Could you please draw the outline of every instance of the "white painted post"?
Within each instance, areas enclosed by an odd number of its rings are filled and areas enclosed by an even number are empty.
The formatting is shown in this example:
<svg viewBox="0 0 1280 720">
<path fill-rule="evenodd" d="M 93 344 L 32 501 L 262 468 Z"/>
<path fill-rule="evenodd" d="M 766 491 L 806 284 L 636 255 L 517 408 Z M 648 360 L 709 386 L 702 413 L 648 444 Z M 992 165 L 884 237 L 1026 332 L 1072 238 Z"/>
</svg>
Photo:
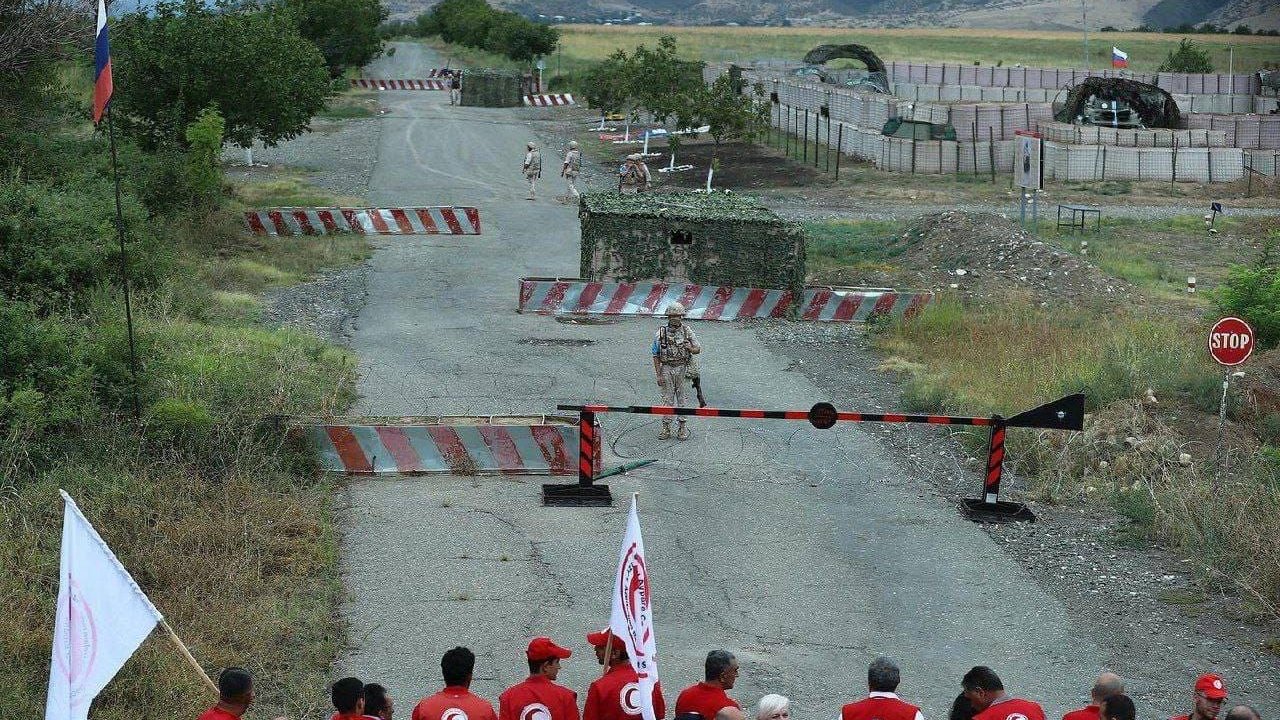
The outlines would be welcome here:
<svg viewBox="0 0 1280 720">
<path fill-rule="evenodd" d="M 253 163 L 252 146 L 245 148 L 246 165 L 249 167 L 253 167 Z"/>
</svg>

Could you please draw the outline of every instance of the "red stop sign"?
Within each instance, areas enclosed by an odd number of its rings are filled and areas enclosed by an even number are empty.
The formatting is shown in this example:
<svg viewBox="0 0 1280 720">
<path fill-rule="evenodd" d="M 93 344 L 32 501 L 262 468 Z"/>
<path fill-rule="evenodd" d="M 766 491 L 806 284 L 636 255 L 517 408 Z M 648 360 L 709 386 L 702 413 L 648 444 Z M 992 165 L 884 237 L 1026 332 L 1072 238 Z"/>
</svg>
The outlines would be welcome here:
<svg viewBox="0 0 1280 720">
<path fill-rule="evenodd" d="M 1235 366 L 1244 362 L 1251 354 L 1254 348 L 1254 331 L 1244 320 L 1234 317 L 1228 317 L 1217 321 L 1209 333 L 1208 346 L 1211 355 L 1216 362 L 1225 366 Z"/>
</svg>

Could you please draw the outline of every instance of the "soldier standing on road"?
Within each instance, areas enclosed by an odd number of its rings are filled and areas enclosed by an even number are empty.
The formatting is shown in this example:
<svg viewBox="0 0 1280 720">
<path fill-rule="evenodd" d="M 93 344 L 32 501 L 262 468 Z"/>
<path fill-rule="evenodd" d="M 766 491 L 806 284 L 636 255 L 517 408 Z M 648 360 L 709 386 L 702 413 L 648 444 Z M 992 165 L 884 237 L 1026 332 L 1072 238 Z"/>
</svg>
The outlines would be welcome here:
<svg viewBox="0 0 1280 720">
<path fill-rule="evenodd" d="M 581 169 L 581 154 L 577 141 L 570 141 L 562 166 L 561 175 L 566 179 L 567 187 L 565 202 L 569 202 L 580 197 L 580 193 L 576 185 L 576 181 Z"/>
<path fill-rule="evenodd" d="M 460 105 L 461 74 L 461 70 L 455 70 L 450 73 L 450 105 Z"/>
<path fill-rule="evenodd" d="M 684 406 L 688 391 L 685 386 L 693 361 L 693 355 L 699 354 L 702 349 L 691 328 L 682 323 L 687 309 L 679 302 L 669 305 L 665 312 L 669 322 L 657 331 L 651 349 L 657 382 L 666 405 L 674 407 Z M 663 416 L 659 439 L 669 439 L 671 435 L 671 416 Z M 689 434 L 684 416 L 680 416 L 678 422 L 677 440 L 688 440 Z"/>
<path fill-rule="evenodd" d="M 541 176 L 541 159 L 540 154 L 534 142 L 527 142 L 527 152 L 522 165 L 522 171 L 529 184 L 529 193 L 526 199 L 535 200 L 536 180 Z"/>
<path fill-rule="evenodd" d="M 637 194 L 648 190 L 651 177 L 648 167 L 643 161 L 643 157 L 637 153 L 627 156 L 626 161 L 620 170 L 619 189 L 623 194 Z"/>
</svg>

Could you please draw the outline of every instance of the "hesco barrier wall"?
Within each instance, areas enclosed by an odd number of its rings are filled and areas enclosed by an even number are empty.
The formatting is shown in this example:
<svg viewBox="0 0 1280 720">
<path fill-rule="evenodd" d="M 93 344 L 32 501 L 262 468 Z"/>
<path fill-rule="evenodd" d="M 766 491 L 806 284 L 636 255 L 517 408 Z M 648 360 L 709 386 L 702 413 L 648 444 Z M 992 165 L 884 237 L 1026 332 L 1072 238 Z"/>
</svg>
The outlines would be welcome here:
<svg viewBox="0 0 1280 720">
<path fill-rule="evenodd" d="M 1039 121 L 1035 128 L 1048 140 L 1070 144 L 1108 145 L 1130 147 L 1232 147 L 1232 143 L 1227 142 L 1228 134 L 1221 130 L 1198 129 L 1180 130 L 1152 129 L 1120 129 L 1095 126 L 1083 126 L 1053 121 Z"/>
<path fill-rule="evenodd" d="M 1244 150 L 1246 167 L 1259 174 L 1276 177 L 1280 166 L 1280 150 Z"/>
<path fill-rule="evenodd" d="M 1187 116 L 1187 125 L 1192 128 L 1200 128 L 1223 132 L 1226 138 L 1226 145 L 1234 147 L 1251 148 L 1280 148 L 1280 115 L 1242 115 L 1195 114 Z"/>
<path fill-rule="evenodd" d="M 1231 182 L 1244 178 L 1244 152 L 1237 148 L 1140 148 L 1099 145 L 1075 145 L 1045 142 L 1045 178 L 1069 181 L 1090 180 L 1150 180 L 1170 182 Z"/>
<path fill-rule="evenodd" d="M 1258 95 L 1261 90 L 1260 82 L 1256 74 L 1234 74 L 1131 73 L 1127 71 L 1062 69 L 917 63 L 894 61 L 885 64 L 890 83 L 909 83 L 925 85 L 947 85 L 1010 88 L 1056 89 L 1073 86 L 1088 77 L 1123 77 L 1158 86 L 1172 94 L 1199 95 Z"/>
<path fill-rule="evenodd" d="M 1065 99 L 1067 88 L 1040 89 L 1036 88 L 1015 88 L 943 85 L 924 85 L 908 83 L 892 83 L 893 91 L 896 97 L 914 102 L 1018 102 L 1045 103 L 1060 102 Z M 1174 99 L 1183 113 L 1241 113 L 1268 112 L 1275 107 L 1275 98 L 1242 94 L 1188 94 L 1172 93 Z"/>
</svg>

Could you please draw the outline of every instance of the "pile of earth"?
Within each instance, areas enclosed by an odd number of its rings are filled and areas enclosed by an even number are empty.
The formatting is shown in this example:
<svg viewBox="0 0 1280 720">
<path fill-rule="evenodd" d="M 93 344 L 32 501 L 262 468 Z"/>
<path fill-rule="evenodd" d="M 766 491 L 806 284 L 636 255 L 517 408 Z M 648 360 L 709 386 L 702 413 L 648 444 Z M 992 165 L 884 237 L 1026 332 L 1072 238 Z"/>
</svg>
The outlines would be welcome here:
<svg viewBox="0 0 1280 720">
<path fill-rule="evenodd" d="M 898 254 L 888 261 L 901 268 L 893 277 L 865 278 L 870 282 L 889 284 L 907 284 L 957 292 L 968 298 L 985 298 L 1001 296 L 1012 290 L 1027 293 L 1042 304 L 1067 302 L 1080 303 L 1114 303 L 1128 297 L 1132 289 L 1124 281 L 1108 275 L 1083 257 L 1063 250 L 1031 235 L 1016 223 L 999 214 L 948 211 L 919 217 L 898 237 L 891 240 Z"/>
</svg>

